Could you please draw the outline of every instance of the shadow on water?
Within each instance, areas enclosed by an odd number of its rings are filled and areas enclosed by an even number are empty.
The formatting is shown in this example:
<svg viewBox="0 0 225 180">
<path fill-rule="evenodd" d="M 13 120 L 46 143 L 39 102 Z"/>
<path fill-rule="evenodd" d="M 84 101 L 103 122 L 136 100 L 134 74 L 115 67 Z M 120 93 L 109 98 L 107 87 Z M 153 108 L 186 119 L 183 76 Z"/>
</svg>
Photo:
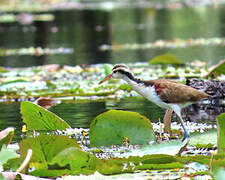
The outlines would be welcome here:
<svg viewBox="0 0 225 180">
<path fill-rule="evenodd" d="M 50 108 L 50 110 L 66 121 L 73 128 L 89 128 L 91 122 L 95 117 L 104 112 L 110 109 L 115 109 L 131 111 L 137 112 L 148 117 L 152 122 L 158 122 L 160 117 L 161 121 L 162 121 L 164 114 L 164 110 L 163 110 L 154 104 L 145 99 L 141 97 L 135 97 L 133 98 L 129 98 L 113 100 L 89 101 L 76 101 L 64 102 L 56 106 Z M 184 119 L 194 122 L 199 122 L 211 124 L 215 124 L 216 116 L 225 111 L 225 105 L 217 106 L 205 105 L 201 104 L 197 104 L 186 108 L 183 112 Z M 21 139 L 21 129 L 23 124 L 21 118 L 19 110 L 19 103 L 9 103 L 11 104 L 0 103 L 0 124 L 1 130 L 10 126 L 14 127 L 16 128 L 14 140 L 12 141 L 17 142 Z M 173 121 L 177 120 L 176 116 L 174 116 Z"/>
</svg>

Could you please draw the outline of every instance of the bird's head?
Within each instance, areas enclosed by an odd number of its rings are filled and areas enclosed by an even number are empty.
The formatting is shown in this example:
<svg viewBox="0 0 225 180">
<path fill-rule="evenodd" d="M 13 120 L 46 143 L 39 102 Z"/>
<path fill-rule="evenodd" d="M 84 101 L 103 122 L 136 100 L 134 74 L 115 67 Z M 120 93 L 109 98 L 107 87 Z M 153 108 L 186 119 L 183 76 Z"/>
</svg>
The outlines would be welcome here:
<svg viewBox="0 0 225 180">
<path fill-rule="evenodd" d="M 132 75 L 128 67 L 124 65 L 116 65 L 112 68 L 112 72 L 102 80 L 98 83 L 100 84 L 112 78 L 115 79 L 125 79 L 127 77 L 132 76 Z"/>
</svg>

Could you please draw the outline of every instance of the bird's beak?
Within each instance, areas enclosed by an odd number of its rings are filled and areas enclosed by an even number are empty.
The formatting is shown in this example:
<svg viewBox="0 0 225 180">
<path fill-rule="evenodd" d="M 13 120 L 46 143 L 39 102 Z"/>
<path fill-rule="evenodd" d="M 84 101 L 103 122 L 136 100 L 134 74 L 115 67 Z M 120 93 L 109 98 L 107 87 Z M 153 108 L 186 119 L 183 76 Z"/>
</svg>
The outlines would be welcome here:
<svg viewBox="0 0 225 180">
<path fill-rule="evenodd" d="M 99 82 L 99 84 L 101 84 L 106 81 L 112 78 L 112 74 L 109 75 L 104 78 L 104 79 Z"/>
</svg>

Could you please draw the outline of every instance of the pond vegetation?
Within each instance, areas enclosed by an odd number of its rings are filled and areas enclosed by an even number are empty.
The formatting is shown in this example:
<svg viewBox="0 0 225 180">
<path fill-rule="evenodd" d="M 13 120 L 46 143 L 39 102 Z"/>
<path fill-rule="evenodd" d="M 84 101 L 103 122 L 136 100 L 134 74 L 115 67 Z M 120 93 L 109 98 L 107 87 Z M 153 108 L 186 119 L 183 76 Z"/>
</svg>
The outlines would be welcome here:
<svg viewBox="0 0 225 180">
<path fill-rule="evenodd" d="M 225 73 L 224 46 L 225 42 L 222 32 L 223 1 L 203 1 L 199 2 L 191 1 L 152 1 L 134 2 L 128 1 L 111 3 L 103 1 L 92 2 L 68 1 L 49 1 L 45 3 L 41 1 L 26 1 L 14 0 L 1 2 L 0 33 L 2 40 L 0 44 L 0 103 L 1 107 L 0 114 L 0 179 L 8 178 L 37 179 L 41 177 L 48 179 L 56 178 L 61 179 L 79 178 L 84 179 L 117 179 L 122 178 L 131 179 L 136 178 L 149 179 L 178 179 L 183 178 L 222 179 L 225 175 Z M 202 101 L 184 110 L 188 128 L 191 135 L 190 140 L 181 141 L 183 135 L 180 124 L 174 121 L 174 114 L 167 114 L 162 122 L 164 111 L 157 109 L 149 102 L 143 100 L 130 86 L 119 80 L 112 79 L 101 85 L 97 83 L 110 73 L 114 64 L 121 61 L 131 68 L 135 75 L 142 79 L 148 79 L 167 78 L 194 87 L 211 95 L 211 99 Z M 191 15 L 190 21 L 186 15 Z M 69 117 L 67 111 L 72 111 Z M 6 113 L 8 118 L 3 119 Z M 10 107 L 11 112 L 5 108 Z M 210 27 L 206 24 L 212 23 Z M 85 121 L 87 115 L 89 119 Z"/>
</svg>

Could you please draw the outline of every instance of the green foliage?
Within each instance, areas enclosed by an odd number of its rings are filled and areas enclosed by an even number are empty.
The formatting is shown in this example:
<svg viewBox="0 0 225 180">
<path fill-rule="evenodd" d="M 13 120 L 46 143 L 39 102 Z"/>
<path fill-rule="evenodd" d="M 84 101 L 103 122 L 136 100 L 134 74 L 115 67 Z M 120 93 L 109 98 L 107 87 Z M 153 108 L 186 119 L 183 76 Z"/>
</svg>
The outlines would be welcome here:
<svg viewBox="0 0 225 180">
<path fill-rule="evenodd" d="M 106 76 L 110 74 L 113 67 L 112 65 L 108 64 L 104 64 L 105 76 Z"/>
<path fill-rule="evenodd" d="M 1 174 L 0 175 L 0 180 L 9 180 L 7 179 Z"/>
<path fill-rule="evenodd" d="M 74 147 L 70 147 L 70 148 L 65 149 L 59 153 L 51 160 L 49 164 L 52 165 L 56 164 L 63 168 L 67 168 L 67 165 L 69 165 L 69 169 L 74 171 L 75 170 L 80 170 L 84 168 L 86 168 L 90 170 L 95 170 L 98 163 L 98 159 L 93 155 L 89 153 L 83 151 L 79 149 Z"/>
<path fill-rule="evenodd" d="M 161 169 L 170 169 L 179 168 L 183 168 L 183 164 L 182 164 L 178 162 L 171 162 L 173 163 L 159 164 L 145 164 L 137 166 L 136 169 L 141 170 L 152 169 L 150 170 Z"/>
<path fill-rule="evenodd" d="M 46 80 L 46 85 L 48 88 L 48 89 L 52 90 L 56 89 L 57 86 L 55 84 L 48 80 Z"/>
<path fill-rule="evenodd" d="M 214 179 L 216 180 L 220 180 L 224 179 L 225 175 L 225 168 L 217 168 L 214 172 Z"/>
<path fill-rule="evenodd" d="M 3 88 L 7 88 L 7 85 L 11 84 L 9 85 L 13 84 L 24 83 L 30 83 L 30 81 L 28 81 L 21 79 L 16 79 L 18 80 L 7 81 L 1 84 L 0 87 Z"/>
<path fill-rule="evenodd" d="M 15 158 L 19 156 L 17 153 L 10 149 L 7 149 L 5 145 L 3 145 L 1 150 L 0 153 L 0 165 L 5 163 L 10 159 Z"/>
<path fill-rule="evenodd" d="M 175 161 L 176 161 L 175 157 L 170 155 L 164 154 L 155 154 L 150 156 L 141 162 L 144 164 L 162 164 L 171 163 Z"/>
<path fill-rule="evenodd" d="M 213 67 L 212 67 L 211 71 L 207 74 L 207 77 L 210 77 L 215 75 L 216 76 L 225 74 L 225 60 L 222 61 Z"/>
<path fill-rule="evenodd" d="M 223 113 L 218 116 L 217 117 L 217 126 L 218 128 L 217 127 L 218 133 L 217 133 L 218 135 L 218 153 L 225 153 L 225 113 Z"/>
<path fill-rule="evenodd" d="M 53 113 L 45 109 L 40 106 L 33 103 L 31 102 L 25 101 L 21 103 L 21 111 L 23 122 L 26 123 L 28 131 L 29 130 L 55 130 L 60 129 L 60 130 L 68 128 L 70 128 L 70 126 L 63 120 L 59 117 Z"/>
<path fill-rule="evenodd" d="M 95 146 L 109 146 L 113 144 L 116 145 L 120 145 L 128 138 L 130 144 L 147 144 L 149 141 L 154 140 L 154 137 L 151 123 L 149 119 L 135 112 L 122 111 L 118 110 L 110 110 L 97 116 L 92 122 L 90 126 L 90 142 L 92 147 Z"/>
<path fill-rule="evenodd" d="M 119 89 L 130 92 L 132 89 L 130 85 L 126 84 L 123 84 L 119 86 Z"/>
<path fill-rule="evenodd" d="M 40 135 L 36 137 L 28 137 L 27 139 L 23 140 L 19 143 L 20 149 L 20 153 L 22 158 L 26 158 L 25 157 L 27 153 L 28 149 L 32 149 L 33 151 L 31 162 L 36 163 L 44 168 L 44 169 L 47 168 L 47 163 L 51 161 L 56 155 L 65 149 L 69 148 L 70 147 L 80 148 L 76 141 L 66 136 L 56 135 Z"/>
<path fill-rule="evenodd" d="M 0 134 L 0 151 L 2 147 L 4 145 L 5 145 L 7 146 L 11 141 L 14 135 L 14 128 L 10 127 L 8 128 L 7 128 L 1 131 Z"/>
<path fill-rule="evenodd" d="M 191 134 L 191 139 L 190 137 L 189 145 L 198 147 L 199 148 L 204 148 L 202 147 L 208 148 L 212 148 L 214 144 L 215 146 L 217 143 L 217 131 L 214 129 L 207 131 L 203 133 L 196 132 Z M 207 141 L 204 140 L 208 139 L 207 140 Z"/>
<path fill-rule="evenodd" d="M 159 64 L 166 65 L 170 64 L 175 65 L 182 65 L 183 63 L 177 58 L 171 54 L 163 54 L 165 55 L 160 55 L 153 58 L 149 61 L 149 64 Z"/>
</svg>

